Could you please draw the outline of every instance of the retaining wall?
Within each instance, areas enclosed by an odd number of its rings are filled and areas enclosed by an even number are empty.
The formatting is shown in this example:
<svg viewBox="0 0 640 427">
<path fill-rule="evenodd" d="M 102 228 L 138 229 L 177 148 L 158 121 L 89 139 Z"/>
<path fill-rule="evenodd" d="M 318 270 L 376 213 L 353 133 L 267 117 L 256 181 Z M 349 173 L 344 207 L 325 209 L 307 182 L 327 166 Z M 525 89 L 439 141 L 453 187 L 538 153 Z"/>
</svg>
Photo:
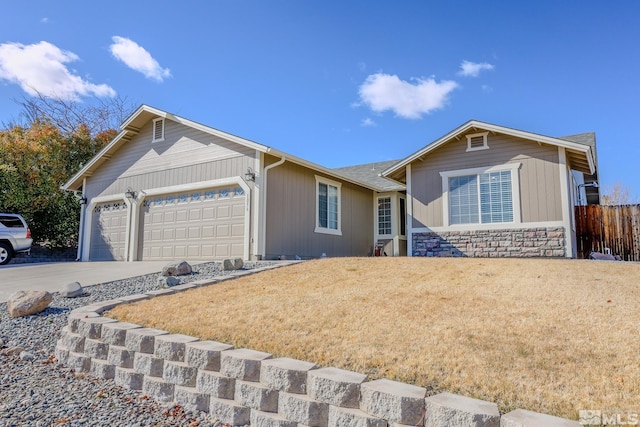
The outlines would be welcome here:
<svg viewBox="0 0 640 427">
<path fill-rule="evenodd" d="M 500 415 L 497 404 L 446 393 L 427 397 L 427 390 L 413 385 L 382 379 L 367 381 L 366 375 L 330 367 L 319 367 L 309 362 L 285 358 L 273 358 L 270 354 L 249 349 L 234 349 L 232 345 L 166 332 L 104 317 L 100 314 L 118 305 L 182 291 L 279 266 L 269 266 L 258 269 L 155 291 L 90 305 L 72 311 L 56 347 L 56 359 L 80 372 L 87 372 L 102 379 L 113 379 L 117 384 L 141 392 L 162 402 L 174 402 L 186 407 L 210 413 L 212 417 L 234 426 L 250 424 L 254 427 L 349 427 L 457 426 L 512 427 L 547 426 L 579 427 L 578 422 L 522 410 Z"/>
<path fill-rule="evenodd" d="M 564 257 L 566 253 L 565 231 L 563 227 L 554 227 L 546 228 L 535 228 L 494 230 L 480 230 L 414 233 L 412 241 L 414 256 L 439 257 L 437 256 L 453 257 Z"/>
</svg>

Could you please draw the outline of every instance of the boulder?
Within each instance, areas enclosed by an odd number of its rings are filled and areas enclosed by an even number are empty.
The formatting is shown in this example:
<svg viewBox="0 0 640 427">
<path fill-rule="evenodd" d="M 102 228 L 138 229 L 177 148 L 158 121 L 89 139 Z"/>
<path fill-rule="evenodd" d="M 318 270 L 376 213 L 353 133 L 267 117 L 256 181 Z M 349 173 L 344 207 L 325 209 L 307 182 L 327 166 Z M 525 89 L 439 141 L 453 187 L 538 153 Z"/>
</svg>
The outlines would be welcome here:
<svg viewBox="0 0 640 427">
<path fill-rule="evenodd" d="M 84 291 L 80 283 L 76 282 L 72 282 L 63 286 L 59 292 L 60 296 L 67 298 L 75 298 L 83 295 Z"/>
<path fill-rule="evenodd" d="M 18 356 L 23 352 L 26 350 L 22 347 L 18 346 L 13 346 L 15 347 L 10 347 L 2 350 L 1 352 L 0 350 L 0 355 L 7 356 Z"/>
<path fill-rule="evenodd" d="M 10 296 L 7 302 L 7 306 L 10 316 L 15 318 L 38 313 L 46 309 L 54 297 L 48 292 L 31 290 L 29 291 L 18 291 Z"/>
<path fill-rule="evenodd" d="M 244 266 L 243 261 L 241 258 L 236 258 L 234 259 L 225 259 L 223 262 L 223 269 L 226 271 L 234 270 L 238 270 L 242 268 Z"/>
<path fill-rule="evenodd" d="M 157 280 L 157 284 L 158 288 L 162 289 L 175 286 L 179 284 L 180 284 L 180 280 L 178 278 L 171 276 L 159 276 Z"/>
<path fill-rule="evenodd" d="M 173 276 L 188 275 L 192 273 L 192 269 L 190 265 L 185 261 L 176 262 L 168 264 L 163 268 L 162 272 L 162 276 Z"/>
</svg>

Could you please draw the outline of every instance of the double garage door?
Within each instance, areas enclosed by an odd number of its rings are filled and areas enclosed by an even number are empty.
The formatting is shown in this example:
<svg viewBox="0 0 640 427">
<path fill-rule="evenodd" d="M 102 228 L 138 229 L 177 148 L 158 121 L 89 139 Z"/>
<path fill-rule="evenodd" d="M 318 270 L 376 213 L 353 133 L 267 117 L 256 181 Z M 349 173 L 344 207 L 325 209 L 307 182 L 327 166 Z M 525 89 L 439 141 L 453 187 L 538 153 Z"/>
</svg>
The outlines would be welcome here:
<svg viewBox="0 0 640 427">
<path fill-rule="evenodd" d="M 179 259 L 196 260 L 219 259 L 229 257 L 244 257 L 245 233 L 246 196 L 240 187 L 175 193 L 148 197 L 139 210 L 138 260 L 175 260 Z M 126 204 L 124 208 L 114 209 L 114 204 L 99 205 L 94 209 L 90 259 L 95 260 L 123 260 L 126 236 L 126 223 L 127 213 Z"/>
</svg>

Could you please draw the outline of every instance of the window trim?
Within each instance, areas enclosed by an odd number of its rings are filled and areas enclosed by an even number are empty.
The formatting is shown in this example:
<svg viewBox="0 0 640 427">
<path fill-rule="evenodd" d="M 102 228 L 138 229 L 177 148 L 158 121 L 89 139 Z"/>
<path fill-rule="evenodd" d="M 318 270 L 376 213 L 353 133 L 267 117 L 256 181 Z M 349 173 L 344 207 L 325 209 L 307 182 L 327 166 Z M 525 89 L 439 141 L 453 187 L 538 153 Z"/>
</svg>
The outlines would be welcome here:
<svg viewBox="0 0 640 427">
<path fill-rule="evenodd" d="M 488 142 L 488 133 L 490 132 L 480 132 L 482 133 L 478 133 L 470 134 L 466 135 L 467 141 L 467 147 L 466 152 L 475 151 L 477 151 L 489 149 Z M 471 144 L 472 139 L 481 136 L 483 137 L 483 145 L 480 147 L 472 147 Z"/>
<path fill-rule="evenodd" d="M 394 207 L 393 198 L 389 195 L 384 196 L 378 196 L 376 199 L 376 218 L 377 236 L 393 236 L 394 228 L 394 224 L 393 205 Z M 381 233 L 380 226 L 380 199 L 389 199 L 389 216 L 388 220 L 389 224 L 389 233 Z"/>
<path fill-rule="evenodd" d="M 442 183 L 442 204 L 443 226 L 445 227 L 466 229 L 470 227 L 478 227 L 489 228 L 498 224 L 521 224 L 520 194 L 519 175 L 518 171 L 522 163 L 509 163 L 502 165 L 464 169 L 440 172 Z M 449 193 L 449 179 L 453 177 L 476 175 L 493 172 L 502 172 L 505 171 L 511 171 L 511 185 L 513 209 L 513 221 L 509 222 L 491 223 L 482 223 L 482 222 L 467 224 L 460 224 L 450 225 L 450 218 Z"/>
<path fill-rule="evenodd" d="M 341 227 L 341 189 L 342 183 L 321 176 L 315 175 L 315 225 L 314 232 L 317 233 L 342 236 Z M 326 227 L 321 227 L 320 224 L 319 212 L 320 204 L 319 184 L 324 184 L 328 186 L 334 186 L 337 190 L 337 229 L 334 229 Z"/>
<path fill-rule="evenodd" d="M 152 143 L 161 142 L 165 140 L 165 119 L 163 118 L 155 118 L 157 119 L 153 119 L 152 136 Z M 162 129 L 161 130 L 161 137 L 157 139 L 156 138 L 156 131 L 157 123 L 161 122 Z"/>
</svg>

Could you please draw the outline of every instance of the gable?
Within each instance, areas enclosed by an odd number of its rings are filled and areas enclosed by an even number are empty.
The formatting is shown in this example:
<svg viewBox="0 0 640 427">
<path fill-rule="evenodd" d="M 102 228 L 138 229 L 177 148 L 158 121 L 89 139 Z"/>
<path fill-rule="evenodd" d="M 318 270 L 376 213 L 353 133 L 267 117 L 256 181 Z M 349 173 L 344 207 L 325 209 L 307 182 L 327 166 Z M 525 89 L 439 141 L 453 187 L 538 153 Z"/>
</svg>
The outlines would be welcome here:
<svg viewBox="0 0 640 427">
<path fill-rule="evenodd" d="M 488 136 L 503 135 L 521 140 L 523 144 L 538 145 L 546 145 L 565 149 L 569 165 L 572 169 L 586 173 L 594 173 L 596 169 L 594 150 L 592 146 L 562 138 L 555 138 L 473 120 L 466 123 L 404 159 L 382 173 L 382 175 L 400 182 L 406 182 L 405 170 L 406 166 L 431 155 L 442 146 L 462 141 L 469 148 L 467 136 L 484 134 Z M 483 151 L 487 147 L 481 147 Z M 468 151 L 476 151 L 472 149 Z"/>
</svg>

